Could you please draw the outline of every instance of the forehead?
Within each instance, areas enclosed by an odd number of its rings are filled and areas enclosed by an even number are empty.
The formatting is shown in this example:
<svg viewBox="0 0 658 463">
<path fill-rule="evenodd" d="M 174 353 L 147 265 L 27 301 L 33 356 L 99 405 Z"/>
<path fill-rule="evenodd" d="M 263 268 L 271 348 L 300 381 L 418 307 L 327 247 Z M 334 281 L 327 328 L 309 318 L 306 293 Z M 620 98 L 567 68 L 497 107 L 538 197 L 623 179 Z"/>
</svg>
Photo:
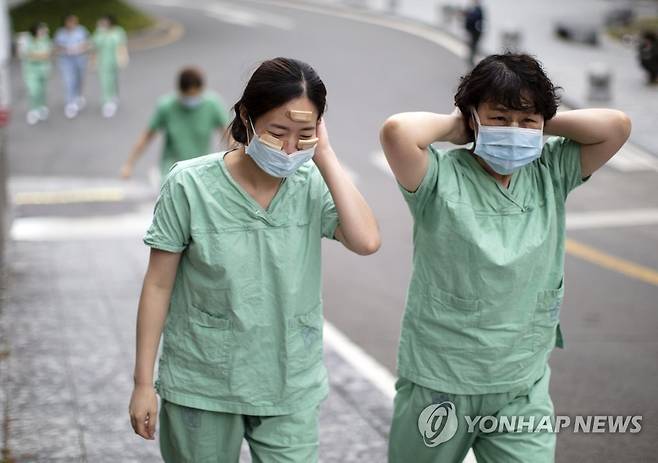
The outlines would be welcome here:
<svg viewBox="0 0 658 463">
<path fill-rule="evenodd" d="M 531 102 L 527 100 L 524 100 L 524 104 L 525 108 L 510 108 L 503 104 L 491 101 L 486 101 L 481 103 L 478 109 L 482 111 L 486 111 L 510 113 L 537 114 L 539 114 L 536 110 Z"/>
<path fill-rule="evenodd" d="M 318 118 L 318 112 L 315 106 L 307 97 L 303 96 L 289 101 L 280 106 L 269 111 L 261 116 L 265 124 L 275 124 L 289 126 L 300 126 L 298 127 L 314 126 Z M 311 113 L 311 122 L 305 122 L 293 121 L 289 116 L 289 111 L 303 111 Z"/>
</svg>

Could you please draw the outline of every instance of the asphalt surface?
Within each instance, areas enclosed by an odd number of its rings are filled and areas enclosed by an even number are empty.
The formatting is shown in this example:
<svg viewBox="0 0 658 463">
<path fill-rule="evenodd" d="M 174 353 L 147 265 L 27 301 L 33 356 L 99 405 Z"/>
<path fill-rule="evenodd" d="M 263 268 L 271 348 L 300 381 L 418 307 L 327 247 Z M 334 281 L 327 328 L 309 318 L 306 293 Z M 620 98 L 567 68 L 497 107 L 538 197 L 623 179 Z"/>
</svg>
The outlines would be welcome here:
<svg viewBox="0 0 658 463">
<path fill-rule="evenodd" d="M 383 119 L 395 112 L 421 110 L 449 112 L 459 76 L 465 72 L 464 62 L 450 52 L 426 40 L 388 28 L 324 14 L 251 2 L 207 2 L 199 0 L 180 6 L 173 2 L 140 3 L 147 11 L 179 21 L 185 28 L 183 39 L 165 47 L 135 52 L 121 83 L 122 106 L 116 119 L 102 120 L 97 99 L 98 87 L 94 74 L 89 73 L 87 92 L 89 106 L 77 120 L 64 120 L 60 78 L 55 74 L 51 84 L 51 120 L 46 124 L 28 128 L 17 110 L 10 128 L 9 152 L 10 172 L 15 179 L 31 177 L 90 177 L 115 181 L 121 164 L 152 113 L 157 96 L 172 90 L 176 71 L 185 64 L 196 64 L 206 69 L 209 86 L 221 93 L 228 105 L 236 101 L 250 72 L 260 60 L 280 55 L 297 57 L 314 65 L 329 89 L 327 122 L 332 144 L 378 216 L 384 244 L 378 254 L 366 258 L 355 256 L 333 243 L 327 243 L 324 251 L 325 305 L 327 319 L 393 373 L 399 332 L 411 262 L 411 218 L 392 178 L 372 160 L 380 151 L 377 134 Z M 553 353 L 551 393 L 558 415 L 643 415 L 643 431 L 638 434 L 575 434 L 563 431 L 558 438 L 557 462 L 656 461 L 658 406 L 654 398 L 658 389 L 658 286 L 568 254 L 566 258 L 566 294 L 561 316 L 566 348 Z M 606 167 L 570 196 L 568 212 L 578 212 L 657 208 L 656 171 L 623 172 Z M 568 237 L 610 255 L 658 270 L 658 229 L 655 225 L 627 226 L 571 230 Z M 147 183 L 148 170 L 155 164 L 160 149 L 156 144 L 140 164 L 134 184 Z M 13 72 L 16 108 L 26 103 L 18 72 Z M 115 212 L 137 211 L 145 201 L 137 200 L 122 203 Z M 52 206 L 50 214 L 70 215 L 71 205 Z M 24 207 L 17 208 L 18 217 L 44 213 Z M 219 6 L 232 6 L 233 15 L 215 9 Z M 94 214 L 98 207 L 92 204 L 87 211 Z"/>
</svg>

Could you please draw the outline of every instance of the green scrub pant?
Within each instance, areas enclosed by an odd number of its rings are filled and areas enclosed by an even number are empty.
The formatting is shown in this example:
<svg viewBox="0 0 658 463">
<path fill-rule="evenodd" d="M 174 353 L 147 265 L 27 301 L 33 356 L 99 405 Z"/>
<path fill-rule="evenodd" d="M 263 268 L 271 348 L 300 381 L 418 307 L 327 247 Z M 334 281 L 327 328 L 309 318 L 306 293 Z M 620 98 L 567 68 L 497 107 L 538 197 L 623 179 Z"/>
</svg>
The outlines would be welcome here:
<svg viewBox="0 0 658 463">
<path fill-rule="evenodd" d="M 24 78 L 27 90 L 29 103 L 29 109 L 32 110 L 47 106 L 46 101 L 46 92 L 49 75 L 49 71 L 47 70 L 35 68 L 25 72 Z"/>
<path fill-rule="evenodd" d="M 101 90 L 102 103 L 104 104 L 116 101 L 118 97 L 118 66 L 104 65 L 106 66 L 99 66 L 98 70 Z"/>
<path fill-rule="evenodd" d="M 396 384 L 396 396 L 394 400 L 394 413 L 389 439 L 389 463 L 461 463 L 471 446 L 478 463 L 554 463 L 556 434 L 548 431 L 528 432 L 528 425 L 522 428 L 522 432 L 515 432 L 495 425 L 493 419 L 476 423 L 471 433 L 465 416 L 469 416 L 472 421 L 476 416 L 487 417 L 524 417 L 525 424 L 534 416 L 535 427 L 543 417 L 553 417 L 554 409 L 549 394 L 550 369 L 547 364 L 546 372 L 534 385 L 521 391 L 476 395 L 463 395 L 449 394 L 431 390 L 400 377 Z M 442 439 L 450 436 L 454 427 L 448 425 L 450 414 L 445 407 L 433 413 L 431 405 L 452 402 L 457 428 L 452 437 L 441 443 Z M 483 432 L 482 428 L 486 431 L 496 428 L 494 432 Z M 436 439 L 437 434 L 444 437 Z"/>
<path fill-rule="evenodd" d="M 318 461 L 319 438 L 318 433 L 319 406 L 289 415 L 273 416 L 252 416 L 194 409 L 162 400 L 159 417 L 160 425 L 159 443 L 162 456 L 166 463 L 238 463 L 243 437 L 248 442 L 253 463 L 313 463 Z"/>
</svg>

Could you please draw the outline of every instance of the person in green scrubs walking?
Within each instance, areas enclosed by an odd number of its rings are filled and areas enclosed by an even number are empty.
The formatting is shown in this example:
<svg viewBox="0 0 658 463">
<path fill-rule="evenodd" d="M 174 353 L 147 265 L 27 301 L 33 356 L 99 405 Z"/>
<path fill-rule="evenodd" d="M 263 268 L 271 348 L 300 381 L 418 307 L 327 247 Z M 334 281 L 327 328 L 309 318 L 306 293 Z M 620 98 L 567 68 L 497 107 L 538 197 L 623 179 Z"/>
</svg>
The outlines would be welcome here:
<svg viewBox="0 0 658 463">
<path fill-rule="evenodd" d="M 160 176 L 162 181 L 175 162 L 207 154 L 210 150 L 210 144 L 216 130 L 220 138 L 224 137 L 229 116 L 219 95 L 204 89 L 204 76 L 198 68 L 189 67 L 181 70 L 178 76 L 178 93 L 161 97 L 147 128 L 139 139 L 121 170 L 121 176 L 126 179 L 132 176 L 135 164 L 159 130 L 164 134 L 164 146 L 160 162 Z"/>
<path fill-rule="evenodd" d="M 290 58 L 277 58 L 263 62 L 252 75 L 241 98 L 234 106 L 236 116 L 229 129 L 236 144 L 232 149 L 176 163 L 168 172 L 155 207 L 153 221 L 143 240 L 152 249 L 138 309 L 135 383 L 129 410 L 134 432 L 147 439 L 153 439 L 158 418 L 160 450 L 166 462 L 209 462 L 238 463 L 242 438 L 248 441 L 253 462 L 310 463 L 318 461 L 318 408 L 329 392 L 322 352 L 321 238 L 331 238 L 360 255 L 373 254 L 380 246 L 379 228 L 370 208 L 341 165 L 331 145 L 323 118 L 327 92 L 321 79 L 308 64 Z M 155 388 L 152 380 L 159 339 L 165 329 Z M 156 392 L 162 398 L 159 416 Z"/>
<path fill-rule="evenodd" d="M 28 124 L 33 125 L 48 118 L 49 112 L 47 101 L 47 86 L 51 71 L 51 65 L 52 43 L 49 37 L 48 25 L 44 23 L 36 23 L 30 29 L 29 34 L 25 36 L 24 41 L 20 47 L 22 62 L 22 72 L 28 95 L 29 107 L 26 118 Z"/>
<path fill-rule="evenodd" d="M 126 34 L 124 29 L 116 23 L 112 15 L 105 15 L 98 20 L 96 29 L 91 40 L 95 52 L 96 66 L 100 82 L 102 105 L 102 115 L 108 119 L 114 116 L 118 108 L 118 77 L 119 69 L 126 66 L 128 61 L 128 54 L 126 44 Z"/>
<path fill-rule="evenodd" d="M 462 79 L 455 97 L 455 110 L 450 115 L 418 112 L 396 114 L 385 121 L 380 136 L 384 152 L 414 219 L 412 275 L 407 296 L 398 354 L 398 376 L 389 444 L 390 463 L 461 462 L 471 447 L 479 463 L 554 462 L 555 432 L 528 432 L 531 418 L 537 427 L 543 420 L 555 418 L 549 392 L 549 357 L 554 346 L 564 347 L 558 316 L 564 293 L 565 205 L 568 193 L 586 181 L 616 153 L 629 137 L 631 124 L 624 112 L 608 109 L 585 109 L 557 113 L 558 102 L 555 88 L 535 59 L 523 54 L 489 55 Z M 522 427 L 492 427 L 492 419 L 524 418 Z M 433 146 L 434 141 L 471 146 L 444 150 Z M 492 416 L 480 426 L 469 427 L 469 420 Z M 551 136 L 544 144 L 543 135 Z"/>
</svg>

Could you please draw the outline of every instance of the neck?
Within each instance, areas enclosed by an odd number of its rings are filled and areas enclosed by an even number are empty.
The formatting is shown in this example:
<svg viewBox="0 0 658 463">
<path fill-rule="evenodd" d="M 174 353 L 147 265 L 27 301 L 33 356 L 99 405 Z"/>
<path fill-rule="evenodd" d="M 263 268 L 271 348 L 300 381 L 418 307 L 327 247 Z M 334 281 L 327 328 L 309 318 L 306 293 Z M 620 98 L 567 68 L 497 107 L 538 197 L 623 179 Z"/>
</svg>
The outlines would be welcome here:
<svg viewBox="0 0 658 463">
<path fill-rule="evenodd" d="M 483 160 L 478 156 L 471 151 L 471 155 L 474 156 L 477 161 L 489 175 L 490 175 L 499 183 L 506 188 L 508 187 L 511 180 L 512 174 L 507 175 L 503 175 L 496 172 Z"/>
<path fill-rule="evenodd" d="M 243 172 L 244 176 L 255 189 L 267 189 L 275 187 L 281 183 L 282 179 L 278 177 L 274 177 L 268 174 L 260 168 L 250 156 L 246 154 L 244 145 L 242 145 L 237 149 L 235 151 L 235 165 Z"/>
</svg>

